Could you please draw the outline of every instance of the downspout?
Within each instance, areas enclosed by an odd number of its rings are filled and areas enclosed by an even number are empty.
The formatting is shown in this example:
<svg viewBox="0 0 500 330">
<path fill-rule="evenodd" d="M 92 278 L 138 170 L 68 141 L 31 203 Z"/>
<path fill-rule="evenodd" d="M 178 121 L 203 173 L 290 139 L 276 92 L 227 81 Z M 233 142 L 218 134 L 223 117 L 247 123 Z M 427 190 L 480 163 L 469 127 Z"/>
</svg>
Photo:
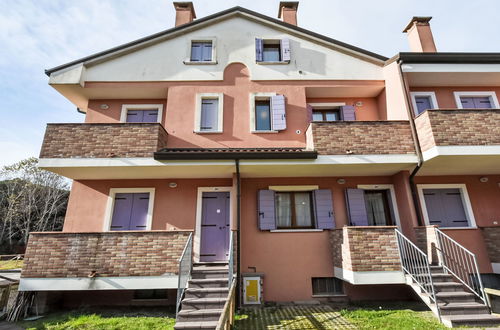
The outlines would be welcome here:
<svg viewBox="0 0 500 330">
<path fill-rule="evenodd" d="M 87 113 L 83 111 L 82 111 L 78 106 L 76 109 L 78 113 L 85 114 Z"/>
<path fill-rule="evenodd" d="M 240 262 L 241 248 L 241 241 L 240 237 L 241 237 L 240 231 L 241 225 L 241 217 L 240 213 L 241 205 L 241 195 L 240 176 L 239 159 L 235 159 L 236 174 L 237 184 L 237 197 L 236 195 L 237 201 L 236 207 L 237 229 L 237 254 L 236 261 L 237 259 L 236 293 L 236 307 L 239 308 L 241 303 L 240 301 L 241 297 L 240 286 L 240 268 L 241 260 Z"/>
<path fill-rule="evenodd" d="M 410 188 L 412 195 L 412 199 L 416 213 L 417 221 L 418 225 L 423 225 L 422 216 L 420 210 L 421 210 L 418 197 L 418 193 L 414 178 L 423 165 L 423 158 L 419 141 L 413 113 L 414 109 L 412 109 L 411 103 L 409 100 L 408 87 L 404 78 L 402 67 L 402 63 L 401 58 L 397 60 L 401 83 L 404 89 L 404 99 L 408 114 L 411 131 L 418 160 L 416 167 L 414 168 L 409 177 Z"/>
</svg>

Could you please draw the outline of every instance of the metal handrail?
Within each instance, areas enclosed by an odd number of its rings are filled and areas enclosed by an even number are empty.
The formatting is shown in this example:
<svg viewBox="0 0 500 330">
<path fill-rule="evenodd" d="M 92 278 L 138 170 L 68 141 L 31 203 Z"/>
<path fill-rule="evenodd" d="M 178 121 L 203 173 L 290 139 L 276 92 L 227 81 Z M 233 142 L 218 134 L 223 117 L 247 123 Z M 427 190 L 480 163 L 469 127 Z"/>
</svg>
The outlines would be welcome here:
<svg viewBox="0 0 500 330">
<path fill-rule="evenodd" d="M 435 290 L 431 271 L 427 254 L 425 253 L 412 242 L 397 229 L 395 230 L 398 248 L 400 254 L 400 258 L 403 271 L 419 286 L 422 291 L 426 293 L 430 300 L 435 305 L 439 320 L 441 321 L 441 315 L 439 306 L 437 302 Z"/>
<path fill-rule="evenodd" d="M 231 231 L 229 244 L 229 248 L 228 253 L 229 253 L 228 264 L 228 286 L 230 289 L 234 275 L 234 255 L 233 251 L 234 249 L 234 232 Z"/>
<path fill-rule="evenodd" d="M 193 233 L 190 233 L 180 258 L 178 260 L 179 264 L 178 281 L 177 295 L 176 308 L 176 318 L 179 312 L 182 299 L 188 282 L 191 277 L 192 265 L 193 238 Z"/>
<path fill-rule="evenodd" d="M 441 267 L 450 273 L 486 304 L 487 303 L 477 261 L 476 255 L 463 246 L 446 234 L 437 228 L 435 229 L 437 245 L 437 249 L 440 254 Z"/>
</svg>

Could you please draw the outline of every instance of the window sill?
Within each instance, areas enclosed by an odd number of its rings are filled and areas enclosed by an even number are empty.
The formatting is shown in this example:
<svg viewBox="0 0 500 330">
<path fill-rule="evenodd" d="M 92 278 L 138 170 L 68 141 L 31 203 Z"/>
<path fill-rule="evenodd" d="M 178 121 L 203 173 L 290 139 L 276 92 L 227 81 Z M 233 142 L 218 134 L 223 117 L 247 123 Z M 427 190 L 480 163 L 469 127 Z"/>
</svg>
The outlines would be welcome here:
<svg viewBox="0 0 500 330">
<path fill-rule="evenodd" d="M 467 227 L 444 227 L 438 226 L 438 229 L 443 230 L 466 230 L 473 229 L 477 229 L 479 228 L 475 226 Z"/>
<path fill-rule="evenodd" d="M 262 131 L 256 130 L 252 130 L 251 133 L 254 134 L 268 134 L 279 133 L 279 131 L 273 130 L 260 130 Z"/>
<path fill-rule="evenodd" d="M 186 65 L 215 65 L 219 63 L 216 61 L 188 61 L 186 60 L 182 62 Z"/>
<path fill-rule="evenodd" d="M 256 62 L 256 64 L 265 65 L 287 65 L 291 62 L 287 61 L 263 61 L 261 62 Z"/>
<path fill-rule="evenodd" d="M 270 230 L 270 232 L 277 233 L 288 233 L 305 232 L 321 232 L 324 230 L 322 229 L 277 229 L 275 230 Z"/>
<path fill-rule="evenodd" d="M 343 293 L 339 293 L 337 294 L 313 294 L 312 297 L 315 298 L 321 298 L 338 297 L 347 297 L 347 295 Z"/>
<path fill-rule="evenodd" d="M 196 134 L 221 134 L 224 132 L 222 131 L 192 131 Z"/>
</svg>

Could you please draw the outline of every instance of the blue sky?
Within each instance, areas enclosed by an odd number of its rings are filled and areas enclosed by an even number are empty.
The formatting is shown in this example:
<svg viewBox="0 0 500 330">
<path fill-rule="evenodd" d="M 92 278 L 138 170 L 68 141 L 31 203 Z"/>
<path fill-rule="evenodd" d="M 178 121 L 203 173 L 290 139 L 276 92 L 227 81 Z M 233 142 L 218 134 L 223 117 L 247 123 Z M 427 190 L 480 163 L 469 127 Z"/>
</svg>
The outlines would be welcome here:
<svg viewBox="0 0 500 330">
<path fill-rule="evenodd" d="M 83 0 L 79 1 L 57 0 L 0 0 L 0 114 L 0 166 L 12 163 L 27 157 L 38 155 L 46 123 L 55 122 L 83 122 L 83 115 L 77 113 L 74 105 L 65 99 L 48 85 L 44 70 L 105 49 L 169 28 L 173 27 L 175 15 L 171 0 Z M 300 26 L 389 57 L 400 51 L 409 51 L 406 37 L 401 32 L 412 16 L 433 16 L 431 23 L 438 51 L 450 51 L 491 52 L 500 51 L 500 29 L 497 16 L 500 11 L 500 1 L 492 0 L 338 0 L 301 0 L 299 7 L 298 21 Z M 197 17 L 202 17 L 238 5 L 276 18 L 279 0 L 194 0 Z"/>
</svg>

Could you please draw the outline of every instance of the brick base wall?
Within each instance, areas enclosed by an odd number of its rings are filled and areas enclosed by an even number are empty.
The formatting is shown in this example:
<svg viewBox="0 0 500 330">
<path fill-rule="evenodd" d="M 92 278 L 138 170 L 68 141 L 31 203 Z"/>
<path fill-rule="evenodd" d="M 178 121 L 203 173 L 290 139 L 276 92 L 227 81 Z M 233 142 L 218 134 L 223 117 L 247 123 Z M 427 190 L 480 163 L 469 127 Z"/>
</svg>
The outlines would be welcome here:
<svg viewBox="0 0 500 330">
<path fill-rule="evenodd" d="M 161 149 L 166 147 L 167 139 L 167 133 L 161 124 L 157 123 L 107 123 L 105 124 L 95 123 L 77 124 L 48 124 L 46 130 L 44 139 L 40 154 L 40 158 L 99 158 L 122 157 L 153 157 L 153 153 Z"/>
<path fill-rule="evenodd" d="M 311 123 L 313 144 L 308 141 L 307 145 L 312 145 L 317 152 L 324 155 L 345 155 L 346 153 L 361 154 L 414 154 L 415 150 L 409 122 L 407 121 L 339 121 L 337 122 Z"/>
<path fill-rule="evenodd" d="M 415 121 L 421 147 L 424 152 L 435 146 L 457 146 L 480 145 L 500 145 L 500 114 L 500 110 L 491 109 L 473 110 L 453 109 L 446 110 L 441 109 L 437 110 L 428 110 L 421 114 Z"/>
<path fill-rule="evenodd" d="M 142 276 L 157 276 L 165 274 L 178 274 L 178 260 L 188 239 L 190 232 L 147 231 L 149 232 L 115 232 L 93 233 L 66 233 L 62 232 L 40 233 L 31 233 L 26 250 L 24 265 L 20 276 L 24 278 L 54 278 L 87 277 L 91 272 L 96 271 L 99 277 Z"/>
<path fill-rule="evenodd" d="M 500 263 L 500 227 L 486 227 L 482 229 L 483 235 L 488 253 L 491 262 L 496 263 Z"/>
<path fill-rule="evenodd" d="M 384 227 L 343 227 L 342 229 L 330 231 L 330 239 L 332 246 L 334 262 L 334 266 L 355 272 L 362 271 L 397 271 L 401 270 L 401 266 L 398 248 L 394 229 L 397 227 Z"/>
</svg>

